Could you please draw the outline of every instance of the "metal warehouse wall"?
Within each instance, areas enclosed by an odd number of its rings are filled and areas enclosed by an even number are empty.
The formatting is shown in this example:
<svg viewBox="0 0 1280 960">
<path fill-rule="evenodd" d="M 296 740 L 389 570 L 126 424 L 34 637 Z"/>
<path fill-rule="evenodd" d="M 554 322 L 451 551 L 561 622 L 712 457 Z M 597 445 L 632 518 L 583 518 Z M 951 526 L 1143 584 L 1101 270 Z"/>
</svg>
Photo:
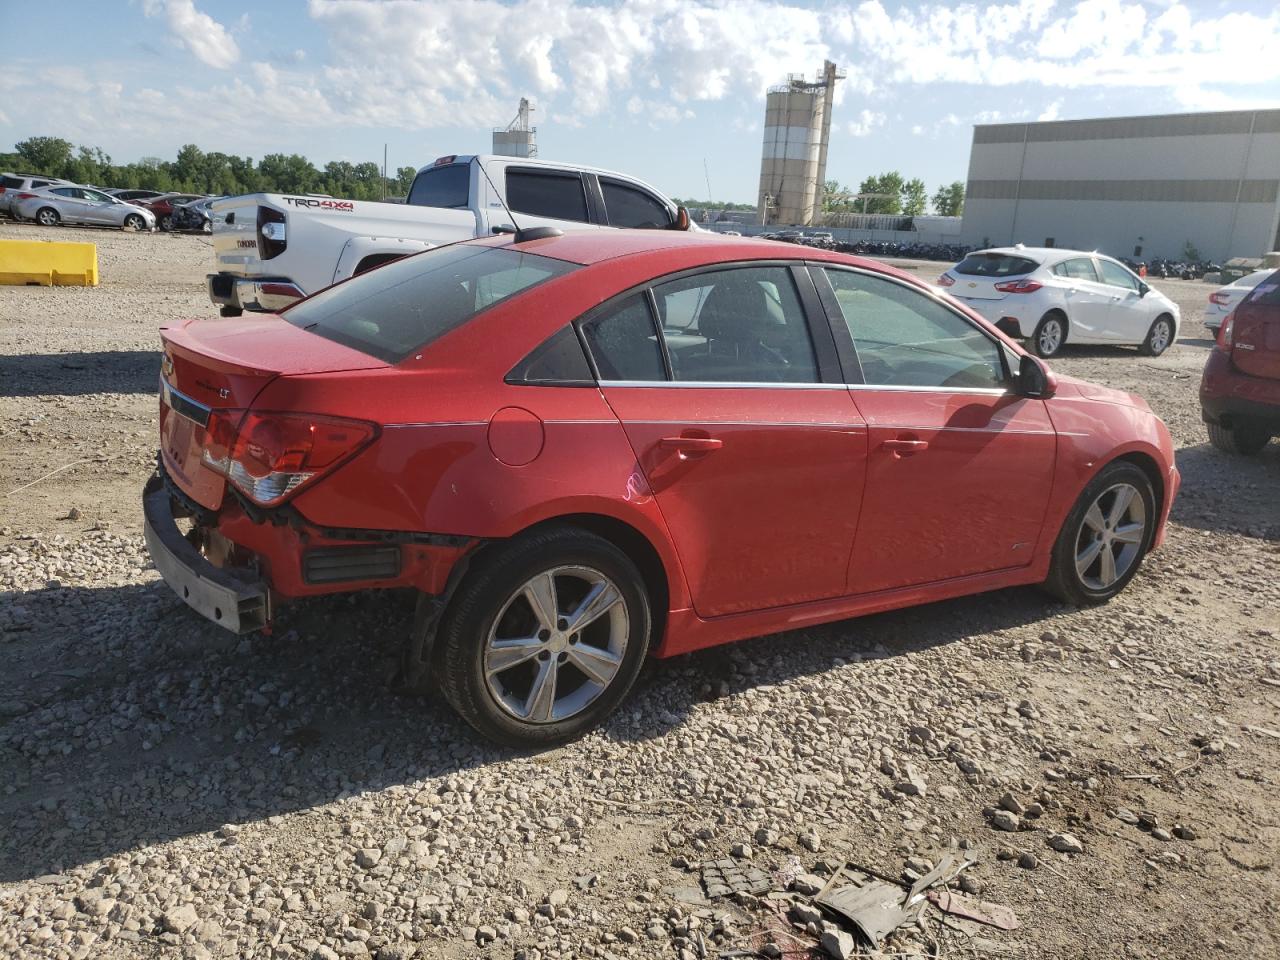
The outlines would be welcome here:
<svg viewBox="0 0 1280 960">
<path fill-rule="evenodd" d="M 1126 257 L 1140 246 L 1142 258 L 1181 257 L 1188 241 L 1205 257 L 1219 261 L 1235 256 L 1257 257 L 1280 246 L 1280 115 L 1280 109 L 975 126 L 961 236 L 965 243 L 1001 245 L 1019 242 L 1041 246 L 1050 237 L 1056 246 L 1099 250 Z"/>
</svg>

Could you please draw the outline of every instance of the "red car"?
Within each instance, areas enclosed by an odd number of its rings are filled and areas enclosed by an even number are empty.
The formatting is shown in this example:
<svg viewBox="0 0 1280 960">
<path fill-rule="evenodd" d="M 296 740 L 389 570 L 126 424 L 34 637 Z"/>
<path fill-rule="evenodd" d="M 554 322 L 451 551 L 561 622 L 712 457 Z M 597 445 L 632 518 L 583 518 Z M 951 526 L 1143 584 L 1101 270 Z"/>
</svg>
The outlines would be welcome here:
<svg viewBox="0 0 1280 960">
<path fill-rule="evenodd" d="M 1280 270 L 1257 285 L 1220 325 L 1215 347 L 1210 353 L 1203 372 L 1200 393 L 1202 412 L 1211 444 L 1225 452 L 1249 455 L 1259 454 L 1273 436 L 1280 434 Z"/>
<path fill-rule="evenodd" d="M 162 195 L 147 201 L 140 201 L 139 205 L 144 206 L 155 214 L 157 224 L 161 230 L 171 230 L 174 207 L 180 205 L 203 199 L 206 195 L 170 193 Z"/>
<path fill-rule="evenodd" d="M 160 465 L 145 494 L 146 537 L 156 568 L 193 609 L 237 632 L 268 626 L 276 600 L 374 588 L 413 588 L 420 598 L 405 675 L 432 681 L 472 726 L 501 743 L 538 746 L 570 739 L 597 724 L 622 701 L 647 656 L 666 657 L 738 639 L 1019 584 L 1040 584 L 1077 605 L 1108 600 L 1133 578 L 1146 551 L 1160 543 L 1179 479 L 1168 429 L 1137 396 L 1056 375 L 977 316 L 890 266 L 832 252 L 766 241 L 660 231 L 570 232 L 545 229 L 447 246 L 399 261 L 318 292 L 277 315 L 189 321 L 164 328 Z"/>
</svg>

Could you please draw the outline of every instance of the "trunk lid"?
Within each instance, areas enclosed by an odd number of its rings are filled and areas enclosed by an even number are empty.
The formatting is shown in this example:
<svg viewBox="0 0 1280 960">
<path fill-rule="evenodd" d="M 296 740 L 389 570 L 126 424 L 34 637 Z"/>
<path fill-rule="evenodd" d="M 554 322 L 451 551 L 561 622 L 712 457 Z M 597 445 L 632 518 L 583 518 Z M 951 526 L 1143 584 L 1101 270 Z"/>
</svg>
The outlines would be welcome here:
<svg viewBox="0 0 1280 960">
<path fill-rule="evenodd" d="M 996 284 L 1019 280 L 1038 269 L 1040 264 L 1035 260 L 1017 253 L 1004 251 L 984 251 L 970 254 L 948 272 L 955 277 L 955 283 L 947 292 L 962 299 L 987 300 L 1003 300 L 1008 294 L 996 289 Z"/>
<path fill-rule="evenodd" d="M 1257 286 L 1235 310 L 1232 334 L 1231 356 L 1233 365 L 1247 375 L 1280 380 L 1280 272 L 1277 272 Z"/>
<path fill-rule="evenodd" d="M 210 509 L 218 509 L 226 489 L 223 475 L 205 466 L 202 459 L 211 416 L 220 410 L 245 410 L 251 406 L 264 387 L 278 377 L 387 367 L 387 363 L 296 327 L 274 314 L 234 319 L 197 320 L 160 328 L 164 352 L 160 396 L 160 440 L 162 461 L 173 481 L 196 502 Z"/>
</svg>

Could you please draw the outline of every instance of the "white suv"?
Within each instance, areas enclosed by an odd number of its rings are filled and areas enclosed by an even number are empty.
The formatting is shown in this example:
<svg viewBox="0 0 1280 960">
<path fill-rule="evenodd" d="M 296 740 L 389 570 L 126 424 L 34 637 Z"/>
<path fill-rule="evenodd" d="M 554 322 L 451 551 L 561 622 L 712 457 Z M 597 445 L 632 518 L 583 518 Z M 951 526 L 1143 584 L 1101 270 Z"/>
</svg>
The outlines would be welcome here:
<svg viewBox="0 0 1280 960">
<path fill-rule="evenodd" d="M 1176 341 L 1180 319 L 1179 307 L 1114 259 L 1099 253 L 1019 246 L 976 251 L 941 276 L 938 283 L 947 293 L 1012 336 L 1030 340 L 1032 348 L 1041 358 L 1055 356 L 1065 344 L 1137 344 L 1146 355 L 1158 356 Z"/>
</svg>

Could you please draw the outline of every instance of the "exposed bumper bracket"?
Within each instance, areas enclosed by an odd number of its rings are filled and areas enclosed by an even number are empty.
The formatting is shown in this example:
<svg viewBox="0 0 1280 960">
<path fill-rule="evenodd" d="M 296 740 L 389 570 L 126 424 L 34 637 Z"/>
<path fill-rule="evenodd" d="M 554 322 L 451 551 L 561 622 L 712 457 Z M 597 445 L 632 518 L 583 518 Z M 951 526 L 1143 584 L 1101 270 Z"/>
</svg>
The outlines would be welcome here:
<svg viewBox="0 0 1280 960">
<path fill-rule="evenodd" d="M 144 537 L 153 563 L 167 584 L 197 613 L 235 633 L 244 633 L 265 628 L 269 618 L 269 592 L 266 586 L 249 571 L 213 566 L 183 535 L 175 522 L 172 497 L 160 477 L 151 478 L 144 490 Z"/>
</svg>

